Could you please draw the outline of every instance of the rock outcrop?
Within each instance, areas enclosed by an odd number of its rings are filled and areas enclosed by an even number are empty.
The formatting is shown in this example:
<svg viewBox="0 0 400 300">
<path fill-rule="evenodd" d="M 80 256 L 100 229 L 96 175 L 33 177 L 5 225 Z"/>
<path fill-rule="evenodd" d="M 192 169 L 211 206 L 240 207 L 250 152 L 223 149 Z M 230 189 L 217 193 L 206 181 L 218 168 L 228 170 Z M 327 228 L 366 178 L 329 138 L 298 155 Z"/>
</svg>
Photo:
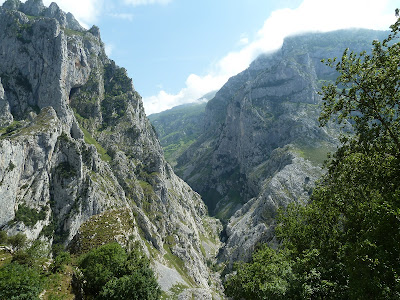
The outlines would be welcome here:
<svg viewBox="0 0 400 300">
<path fill-rule="evenodd" d="M 225 222 L 226 228 L 225 245 L 219 254 L 220 261 L 227 262 L 230 267 L 235 260 L 248 260 L 259 242 L 274 242 L 273 228 L 278 207 L 284 207 L 291 202 L 305 203 L 308 199 L 315 182 L 322 174 L 321 166 L 328 152 L 336 151 L 338 128 L 331 127 L 321 128 L 318 121 L 320 111 L 321 97 L 318 93 L 324 81 L 334 81 L 337 75 L 336 71 L 321 63 L 321 59 L 339 57 L 347 47 L 356 52 L 371 48 L 372 39 L 385 37 L 385 33 L 365 30 L 344 30 L 335 32 L 320 34 L 306 34 L 287 38 L 281 49 L 274 53 L 261 56 L 252 63 L 249 68 L 229 80 L 206 105 L 203 133 L 177 160 L 176 172 L 201 194 L 211 213 Z"/>
<path fill-rule="evenodd" d="M 152 260 L 164 291 L 178 284 L 212 295 L 220 286 L 207 266 L 207 259 L 213 259 L 219 247 L 219 233 L 221 226 L 217 220 L 208 217 L 206 208 L 199 195 L 177 176 L 166 162 L 157 138 L 144 112 L 141 98 L 134 88 L 124 69 L 117 66 L 106 56 L 98 27 L 84 30 L 71 14 L 65 14 L 54 2 L 47 9 L 40 0 L 29 0 L 23 3 L 17 0 L 7 0 L 0 9 L 0 227 L 9 233 L 24 232 L 31 239 L 41 239 L 53 244 L 62 243 L 78 254 L 100 244 L 115 240 L 128 247 L 138 241 Z"/>
</svg>

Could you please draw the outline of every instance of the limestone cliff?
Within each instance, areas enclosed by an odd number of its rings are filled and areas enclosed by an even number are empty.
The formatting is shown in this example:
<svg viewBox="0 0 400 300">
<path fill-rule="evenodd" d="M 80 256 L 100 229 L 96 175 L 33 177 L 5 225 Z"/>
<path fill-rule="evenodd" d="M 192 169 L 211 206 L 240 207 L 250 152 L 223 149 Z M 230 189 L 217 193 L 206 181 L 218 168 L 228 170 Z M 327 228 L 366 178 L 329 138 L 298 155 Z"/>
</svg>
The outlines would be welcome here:
<svg viewBox="0 0 400 300">
<path fill-rule="evenodd" d="M 318 93 L 324 81 L 336 80 L 336 72 L 322 63 L 320 59 L 339 57 L 347 47 L 357 52 L 369 48 L 373 39 L 383 37 L 386 33 L 364 30 L 343 30 L 338 32 L 307 34 L 287 38 L 281 49 L 271 54 L 262 55 L 251 64 L 249 68 L 229 80 L 207 104 L 202 134 L 177 160 L 176 170 L 193 188 L 201 194 L 211 213 L 226 223 L 225 245 L 219 254 L 220 261 L 227 261 L 230 265 L 237 260 L 247 260 L 259 242 L 274 241 L 273 228 L 277 209 L 294 201 L 303 203 L 307 201 L 315 182 L 322 173 L 321 166 L 328 152 L 333 152 L 337 144 L 337 128 L 329 127 L 320 129 L 318 121 L 321 98 Z"/>
<path fill-rule="evenodd" d="M 157 138 L 145 115 L 141 98 L 134 88 L 124 69 L 117 66 L 106 56 L 98 27 L 84 30 L 70 13 L 66 14 L 54 3 L 45 8 L 41 0 L 29 0 L 23 3 L 17 0 L 7 0 L 0 9 L 0 226 L 11 234 L 20 231 L 26 233 L 30 239 L 42 239 L 54 244 L 62 243 L 75 252 L 83 252 L 96 245 L 115 240 L 128 246 L 138 240 L 152 260 L 163 289 L 167 290 L 178 283 L 189 288 L 200 289 L 192 292 L 210 296 L 219 286 L 207 266 L 207 259 L 212 261 L 219 246 L 218 236 L 221 226 L 216 220 L 208 217 L 206 208 L 199 195 L 177 176 L 166 162 Z"/>
</svg>

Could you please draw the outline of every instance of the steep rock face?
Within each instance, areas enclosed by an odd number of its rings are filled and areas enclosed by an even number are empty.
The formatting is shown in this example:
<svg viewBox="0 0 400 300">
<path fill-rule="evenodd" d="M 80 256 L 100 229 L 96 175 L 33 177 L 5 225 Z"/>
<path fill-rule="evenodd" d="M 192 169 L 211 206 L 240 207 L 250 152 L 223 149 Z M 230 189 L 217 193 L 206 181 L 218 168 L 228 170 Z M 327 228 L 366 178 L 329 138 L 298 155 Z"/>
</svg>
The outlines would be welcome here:
<svg viewBox="0 0 400 300">
<path fill-rule="evenodd" d="M 163 153 L 155 134 L 145 115 L 141 99 L 124 70 L 106 57 L 98 28 L 94 26 L 86 32 L 71 15 L 61 11 L 54 2 L 47 9 L 40 0 L 29 0 L 24 3 L 14 0 L 7 0 L 0 9 L 0 206 L 0 226 L 11 234 L 22 230 L 31 239 L 40 239 L 69 246 L 73 252 L 81 253 L 94 246 L 114 240 L 128 246 L 137 240 L 152 259 L 163 288 L 168 291 L 177 282 L 210 294 L 219 287 L 206 263 L 206 259 L 213 259 L 219 246 L 218 236 L 221 226 L 216 220 L 208 217 L 206 209 L 199 195 L 177 176 L 163 158 Z"/>
<path fill-rule="evenodd" d="M 240 259 L 248 259 L 258 242 L 273 241 L 274 218 L 278 208 L 294 201 L 299 202 L 307 201 L 315 181 L 321 174 L 321 165 L 328 151 L 334 151 L 338 141 L 335 127 L 320 128 L 318 122 L 320 98 L 318 92 L 324 81 L 335 80 L 336 72 L 321 63 L 321 59 L 341 56 L 346 47 L 357 52 L 369 48 L 373 39 L 383 37 L 385 33 L 363 30 L 341 31 L 323 34 L 309 34 L 287 38 L 280 50 L 272 54 L 262 56 L 253 62 L 248 69 L 231 78 L 207 105 L 203 133 L 178 159 L 176 170 L 191 186 L 203 196 L 211 214 L 215 215 L 226 222 L 226 243 L 220 254 L 220 260 L 231 262 Z"/>
</svg>

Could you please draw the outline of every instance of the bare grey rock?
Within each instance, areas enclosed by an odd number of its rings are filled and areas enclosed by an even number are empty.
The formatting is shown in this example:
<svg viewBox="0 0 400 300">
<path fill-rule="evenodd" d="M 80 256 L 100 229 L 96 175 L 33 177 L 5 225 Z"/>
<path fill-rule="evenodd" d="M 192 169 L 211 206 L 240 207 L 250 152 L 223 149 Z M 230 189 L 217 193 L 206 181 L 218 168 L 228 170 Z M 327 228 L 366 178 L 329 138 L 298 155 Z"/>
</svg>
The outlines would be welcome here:
<svg viewBox="0 0 400 300">
<path fill-rule="evenodd" d="M 210 294 L 207 290 L 201 289 L 188 289 L 186 290 L 178 296 L 178 300 L 189 300 L 194 299 L 209 300 L 213 300 L 213 295 Z"/>
<path fill-rule="evenodd" d="M 59 23 L 61 27 L 67 27 L 67 20 L 66 15 L 59 7 L 55 2 L 52 2 L 48 8 L 45 12 L 44 16 L 49 17 L 47 18 L 52 18 L 56 19 Z"/>
<path fill-rule="evenodd" d="M 314 186 L 314 182 L 322 176 L 322 169 L 299 157 L 293 155 L 291 162 L 286 165 L 272 176 L 264 180 L 262 191 L 259 195 L 249 201 L 230 218 L 226 228 L 227 240 L 218 260 L 229 263 L 230 268 L 235 261 L 249 261 L 256 246 L 260 243 L 269 243 L 273 245 L 276 242 L 274 234 L 275 221 L 278 209 L 284 207 L 293 202 L 304 204 L 308 201 L 310 192 Z"/>
<path fill-rule="evenodd" d="M 8 101 L 6 101 L 3 85 L 1 83 L 1 77 L 0 80 L 0 127 L 5 127 L 9 125 L 13 122 L 13 117 L 11 113 L 10 108 Z"/>
<path fill-rule="evenodd" d="M 88 31 L 84 30 L 70 14 L 65 14 L 55 3 L 43 8 L 41 1 L 30 0 L 23 4 L 8 0 L 0 11 L 0 108 L 1 112 L 0 137 L 0 226 L 10 234 L 25 232 L 30 240 L 40 238 L 51 243 L 62 243 L 79 254 L 99 244 L 116 241 L 129 248 L 137 240 L 151 259 L 163 285 L 167 289 L 177 282 L 184 282 L 187 287 L 204 289 L 209 294 L 221 287 L 215 284 L 209 285 L 209 279 L 214 276 L 207 264 L 207 258 L 215 258 L 220 244 L 218 237 L 222 227 L 218 221 L 209 217 L 200 196 L 175 174 L 164 158 L 158 139 L 145 115 L 141 98 L 134 88 L 124 69 L 117 66 L 106 56 L 98 28 L 94 27 Z M 17 215 L 20 208 L 28 209 L 38 216 L 25 224 Z M 201 245 L 207 245 L 208 254 L 203 253 Z M 5 126 L 13 120 L 15 124 L 6 130 Z M 36 18 L 28 18 L 25 13 L 32 14 Z M 180 274 L 168 279 L 168 274 Z"/>
<path fill-rule="evenodd" d="M 40 16 L 44 12 L 46 8 L 44 5 L 42 0 L 27 0 L 25 3 L 21 4 L 20 9 L 24 14 L 32 16 Z"/>
<path fill-rule="evenodd" d="M 66 15 L 67 27 L 68 28 L 77 31 L 85 31 L 85 28 L 81 26 L 77 20 L 75 18 L 69 11 Z"/>
<path fill-rule="evenodd" d="M 195 142 L 177 159 L 176 170 L 193 188 L 201 194 L 211 213 L 221 219 L 226 223 L 223 247 L 218 258 L 219 262 L 224 263 L 230 268 L 235 261 L 242 260 L 247 261 L 258 243 L 265 242 L 276 245 L 274 230 L 276 213 L 279 207 L 286 207 L 290 202 L 305 203 L 308 199 L 315 182 L 322 173 L 321 166 L 328 152 L 334 152 L 338 143 L 337 129 L 332 124 L 325 128 L 320 128 L 318 120 L 320 109 L 321 97 L 318 93 L 324 80 L 335 80 L 337 72 L 321 63 L 321 59 L 341 56 L 346 47 L 357 52 L 369 48 L 372 40 L 387 35 L 383 32 L 360 30 L 352 30 L 318 34 L 306 34 L 286 38 L 281 49 L 273 53 L 262 55 L 253 62 L 248 69 L 231 78 L 227 82 L 207 104 L 202 132 Z"/>
<path fill-rule="evenodd" d="M 2 8 L 8 10 L 18 10 L 20 7 L 21 6 L 21 2 L 18 0 L 6 0 L 3 4 Z"/>
</svg>

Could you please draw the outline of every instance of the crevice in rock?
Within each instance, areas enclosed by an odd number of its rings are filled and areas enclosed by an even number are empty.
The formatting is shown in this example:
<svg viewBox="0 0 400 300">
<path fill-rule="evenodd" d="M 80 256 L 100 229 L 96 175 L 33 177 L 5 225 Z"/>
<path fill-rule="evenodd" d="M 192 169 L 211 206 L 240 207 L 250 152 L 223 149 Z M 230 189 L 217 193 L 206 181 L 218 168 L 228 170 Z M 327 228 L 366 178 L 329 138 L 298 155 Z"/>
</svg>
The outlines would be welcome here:
<svg viewBox="0 0 400 300">
<path fill-rule="evenodd" d="M 69 94 L 69 98 L 70 102 L 71 100 L 74 96 L 75 95 L 79 92 L 80 88 L 81 87 L 74 87 L 72 88 L 71 89 Z"/>
</svg>

